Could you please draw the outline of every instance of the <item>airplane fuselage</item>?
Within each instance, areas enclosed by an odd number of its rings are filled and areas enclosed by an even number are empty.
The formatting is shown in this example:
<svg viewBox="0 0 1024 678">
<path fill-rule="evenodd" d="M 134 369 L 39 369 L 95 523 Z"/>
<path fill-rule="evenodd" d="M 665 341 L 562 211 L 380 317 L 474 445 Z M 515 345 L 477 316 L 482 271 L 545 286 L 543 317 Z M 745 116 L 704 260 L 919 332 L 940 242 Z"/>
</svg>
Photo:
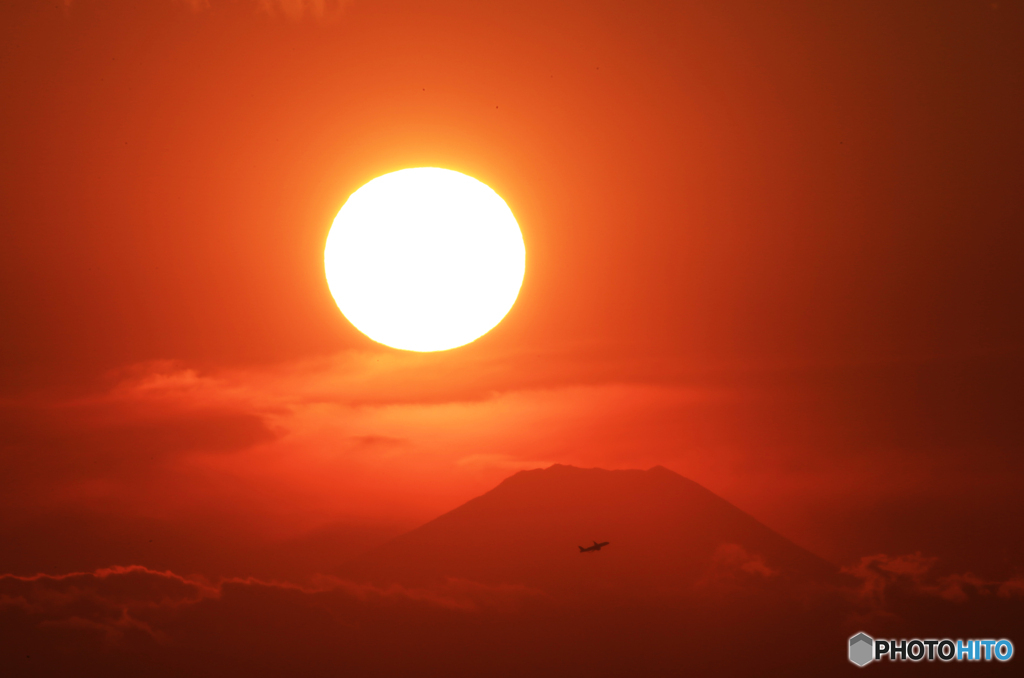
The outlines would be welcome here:
<svg viewBox="0 0 1024 678">
<path fill-rule="evenodd" d="M 589 552 L 594 552 L 599 551 L 602 547 L 606 546 L 611 542 L 605 542 L 599 543 L 594 541 L 592 546 L 586 547 L 579 546 L 580 553 Z"/>
</svg>

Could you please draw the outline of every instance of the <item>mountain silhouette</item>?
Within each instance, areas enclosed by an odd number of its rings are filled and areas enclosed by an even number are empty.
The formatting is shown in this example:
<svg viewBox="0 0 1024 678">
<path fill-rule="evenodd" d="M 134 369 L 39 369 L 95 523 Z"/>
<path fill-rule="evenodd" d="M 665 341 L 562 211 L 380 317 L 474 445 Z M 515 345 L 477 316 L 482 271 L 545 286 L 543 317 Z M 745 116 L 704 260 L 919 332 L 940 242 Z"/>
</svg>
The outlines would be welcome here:
<svg viewBox="0 0 1024 678">
<path fill-rule="evenodd" d="M 706 587 L 741 585 L 774 586 L 830 579 L 836 574 L 833 566 L 771 530 L 746 513 L 696 483 L 659 465 L 646 471 L 587 469 L 555 464 L 549 468 L 517 472 L 490 491 L 372 551 L 342 569 L 343 576 L 381 584 L 398 583 L 419 587 L 453 578 L 493 585 L 522 585 L 553 594 L 644 594 L 687 593 Z M 579 545 L 596 541 L 612 543 L 599 552 L 580 554 Z"/>
</svg>

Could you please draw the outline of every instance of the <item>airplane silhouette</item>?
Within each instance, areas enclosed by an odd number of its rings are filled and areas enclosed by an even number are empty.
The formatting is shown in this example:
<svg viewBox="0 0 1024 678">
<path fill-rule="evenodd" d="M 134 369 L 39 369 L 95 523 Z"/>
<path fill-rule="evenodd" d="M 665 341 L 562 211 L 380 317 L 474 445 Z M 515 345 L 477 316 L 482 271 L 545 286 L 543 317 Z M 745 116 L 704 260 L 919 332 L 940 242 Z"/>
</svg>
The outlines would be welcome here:
<svg viewBox="0 0 1024 678">
<path fill-rule="evenodd" d="M 599 551 L 602 547 L 606 546 L 611 542 L 605 542 L 599 543 L 594 541 L 592 546 L 586 547 L 579 546 L 580 553 L 595 551 L 593 552 Z"/>
</svg>

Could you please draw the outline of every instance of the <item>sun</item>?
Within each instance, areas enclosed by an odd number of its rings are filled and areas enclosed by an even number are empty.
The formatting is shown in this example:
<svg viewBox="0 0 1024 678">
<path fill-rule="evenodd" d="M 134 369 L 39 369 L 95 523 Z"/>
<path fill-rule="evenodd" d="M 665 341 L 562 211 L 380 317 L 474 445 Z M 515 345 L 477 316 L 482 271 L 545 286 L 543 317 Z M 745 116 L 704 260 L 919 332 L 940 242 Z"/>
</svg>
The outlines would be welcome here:
<svg viewBox="0 0 1024 678">
<path fill-rule="evenodd" d="M 356 328 L 375 341 L 397 349 L 425 352 L 451 349 L 474 341 L 499 323 L 515 303 L 525 274 L 525 247 L 518 223 L 504 200 L 484 183 L 459 172 L 437 168 L 414 168 L 393 172 L 373 179 L 351 195 L 334 220 L 325 246 L 324 261 L 328 286 L 341 312 Z"/>
</svg>

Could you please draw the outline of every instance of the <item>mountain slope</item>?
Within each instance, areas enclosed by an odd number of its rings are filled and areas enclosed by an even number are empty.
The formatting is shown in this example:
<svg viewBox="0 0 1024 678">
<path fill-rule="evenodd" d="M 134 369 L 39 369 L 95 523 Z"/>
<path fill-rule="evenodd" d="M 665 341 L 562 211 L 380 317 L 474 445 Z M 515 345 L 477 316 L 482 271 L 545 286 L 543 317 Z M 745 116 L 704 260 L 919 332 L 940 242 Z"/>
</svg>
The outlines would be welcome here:
<svg viewBox="0 0 1024 678">
<path fill-rule="evenodd" d="M 660 466 L 647 470 L 612 471 L 555 465 L 550 468 L 519 472 L 483 495 L 378 548 L 343 569 L 344 576 L 384 584 L 427 585 L 453 577 L 493 585 L 523 585 L 553 593 L 583 592 L 634 593 L 688 592 L 696 588 L 742 582 L 780 583 L 822 580 L 833 576 L 833 567 L 769 529 L 750 516 L 694 482 Z M 599 552 L 581 553 L 577 546 L 589 546 L 594 540 L 611 542 Z"/>
</svg>

